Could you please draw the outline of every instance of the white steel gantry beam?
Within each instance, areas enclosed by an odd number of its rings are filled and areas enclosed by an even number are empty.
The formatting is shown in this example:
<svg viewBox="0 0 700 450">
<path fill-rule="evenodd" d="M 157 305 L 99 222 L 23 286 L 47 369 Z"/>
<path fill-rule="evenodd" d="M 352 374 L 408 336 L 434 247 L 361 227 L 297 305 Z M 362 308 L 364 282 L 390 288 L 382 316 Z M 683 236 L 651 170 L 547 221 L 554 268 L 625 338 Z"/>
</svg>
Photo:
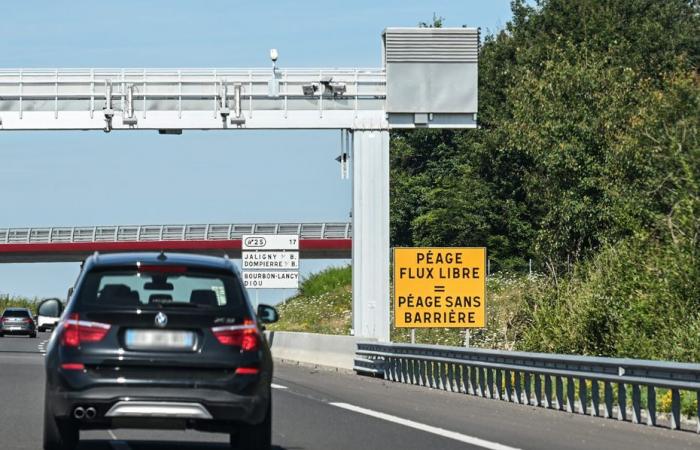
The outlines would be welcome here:
<svg viewBox="0 0 700 450">
<path fill-rule="evenodd" d="M 117 130 L 260 129 L 350 129 L 356 119 L 383 118 L 386 93 L 386 75 L 383 69 L 177 69 L 0 69 L 0 130 Z"/>
</svg>

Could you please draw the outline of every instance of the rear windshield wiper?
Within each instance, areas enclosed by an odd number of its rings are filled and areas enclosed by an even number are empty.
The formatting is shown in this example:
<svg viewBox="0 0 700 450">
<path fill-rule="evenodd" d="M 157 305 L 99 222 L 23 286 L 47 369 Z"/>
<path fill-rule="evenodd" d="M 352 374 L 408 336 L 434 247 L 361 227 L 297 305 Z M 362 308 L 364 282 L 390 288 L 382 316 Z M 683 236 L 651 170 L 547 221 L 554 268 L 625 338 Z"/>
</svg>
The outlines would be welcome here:
<svg viewBox="0 0 700 450">
<path fill-rule="evenodd" d="M 202 307 L 202 305 L 186 302 L 155 302 L 151 304 L 160 307 L 173 307 L 178 308 L 176 307 L 185 308 L 198 308 Z"/>
</svg>

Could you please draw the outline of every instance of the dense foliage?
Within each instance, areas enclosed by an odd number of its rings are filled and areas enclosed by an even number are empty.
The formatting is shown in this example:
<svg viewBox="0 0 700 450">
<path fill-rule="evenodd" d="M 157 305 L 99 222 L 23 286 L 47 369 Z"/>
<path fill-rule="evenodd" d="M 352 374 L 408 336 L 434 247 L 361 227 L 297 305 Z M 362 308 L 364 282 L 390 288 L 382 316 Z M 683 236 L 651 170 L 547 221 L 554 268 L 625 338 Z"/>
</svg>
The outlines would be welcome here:
<svg viewBox="0 0 700 450">
<path fill-rule="evenodd" d="M 270 330 L 277 330 L 334 334 L 348 334 L 351 326 L 351 277 L 351 268 L 347 266 L 338 268 L 332 267 L 318 273 L 314 274 L 302 281 L 298 295 L 297 295 L 276 306 L 280 315 L 280 321 L 270 326 Z"/>
<path fill-rule="evenodd" d="M 397 133 L 392 136 L 392 245 L 488 246 L 493 271 L 524 271 L 530 258 L 544 275 L 537 289 L 523 289 L 513 331 L 515 347 L 533 350 L 700 360 L 700 263 L 698 258 L 700 231 L 700 143 L 697 136 L 700 125 L 700 3 L 696 0 L 543 0 L 531 7 L 521 1 L 513 1 L 513 19 L 501 33 L 486 37 L 480 53 L 480 129 L 455 132 L 425 130 Z"/>
</svg>

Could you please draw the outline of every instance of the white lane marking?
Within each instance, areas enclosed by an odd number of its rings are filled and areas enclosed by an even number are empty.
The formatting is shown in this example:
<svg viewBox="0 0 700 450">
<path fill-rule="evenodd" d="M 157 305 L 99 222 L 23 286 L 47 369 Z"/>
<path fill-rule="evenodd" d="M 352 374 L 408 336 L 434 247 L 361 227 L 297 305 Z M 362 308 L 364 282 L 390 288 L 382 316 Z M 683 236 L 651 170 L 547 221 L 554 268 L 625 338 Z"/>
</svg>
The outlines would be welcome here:
<svg viewBox="0 0 700 450">
<path fill-rule="evenodd" d="M 395 416 L 341 402 L 331 402 L 329 404 L 340 408 L 359 413 L 423 431 L 476 446 L 491 450 L 520 450 L 516 448 L 459 433 L 428 425 Z"/>
<path fill-rule="evenodd" d="M 111 447 L 115 450 L 131 450 L 127 442 L 126 442 L 122 440 L 118 440 L 117 436 L 115 435 L 113 431 L 108 429 L 107 431 L 110 436 L 112 439 L 110 442 Z"/>
<path fill-rule="evenodd" d="M 271 387 L 274 389 L 289 389 L 285 386 L 273 383 L 271 383 Z"/>
</svg>

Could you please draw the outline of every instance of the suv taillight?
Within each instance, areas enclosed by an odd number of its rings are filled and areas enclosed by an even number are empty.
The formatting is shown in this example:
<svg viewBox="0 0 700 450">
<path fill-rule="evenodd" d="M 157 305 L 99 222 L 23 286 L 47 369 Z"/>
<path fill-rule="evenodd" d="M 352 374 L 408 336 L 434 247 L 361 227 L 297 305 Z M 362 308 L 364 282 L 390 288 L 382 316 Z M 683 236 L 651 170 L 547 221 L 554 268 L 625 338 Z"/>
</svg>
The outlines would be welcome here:
<svg viewBox="0 0 700 450">
<path fill-rule="evenodd" d="M 246 320 L 243 325 L 221 326 L 210 328 L 213 334 L 221 344 L 229 346 L 238 347 L 243 351 L 257 351 L 259 348 L 260 336 L 256 325 L 251 320 Z"/>
<path fill-rule="evenodd" d="M 111 326 L 107 324 L 95 322 L 81 321 L 78 313 L 72 313 L 64 323 L 60 341 L 62 345 L 69 347 L 77 347 L 84 343 L 98 342 L 104 338 L 108 332 Z"/>
</svg>

